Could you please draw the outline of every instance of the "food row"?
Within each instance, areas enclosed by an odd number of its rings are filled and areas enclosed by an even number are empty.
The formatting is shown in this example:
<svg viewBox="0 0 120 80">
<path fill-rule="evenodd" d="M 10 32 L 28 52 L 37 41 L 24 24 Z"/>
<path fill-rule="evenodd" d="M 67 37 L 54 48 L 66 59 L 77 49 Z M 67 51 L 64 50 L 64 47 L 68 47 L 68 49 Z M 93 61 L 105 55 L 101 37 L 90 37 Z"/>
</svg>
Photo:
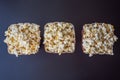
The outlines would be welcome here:
<svg viewBox="0 0 120 80">
<path fill-rule="evenodd" d="M 17 23 L 19 24 L 14 24 L 10 25 L 5 33 L 6 39 L 3 41 L 7 44 L 8 48 L 8 52 L 17 56 L 21 55 L 25 55 L 36 54 L 39 50 L 41 42 L 40 43 L 41 39 L 40 34 L 41 33 L 40 28 L 40 26 L 36 24 L 32 23 Z M 110 24 L 102 23 L 94 23 L 90 24 L 86 24 L 84 25 L 82 31 L 79 33 L 82 33 L 82 49 L 84 53 L 89 55 L 90 56 L 95 55 L 93 54 L 98 54 L 102 55 L 105 54 L 109 55 L 113 55 L 113 48 L 114 42 L 116 42 L 118 38 L 115 36 L 114 31 L 114 26 Z M 76 38 L 75 35 L 75 28 L 73 24 L 66 22 L 50 22 L 52 23 L 47 23 L 44 27 L 44 40 L 43 42 L 45 50 L 48 53 L 55 53 L 60 55 L 66 53 L 74 53 L 75 49 Z"/>
</svg>

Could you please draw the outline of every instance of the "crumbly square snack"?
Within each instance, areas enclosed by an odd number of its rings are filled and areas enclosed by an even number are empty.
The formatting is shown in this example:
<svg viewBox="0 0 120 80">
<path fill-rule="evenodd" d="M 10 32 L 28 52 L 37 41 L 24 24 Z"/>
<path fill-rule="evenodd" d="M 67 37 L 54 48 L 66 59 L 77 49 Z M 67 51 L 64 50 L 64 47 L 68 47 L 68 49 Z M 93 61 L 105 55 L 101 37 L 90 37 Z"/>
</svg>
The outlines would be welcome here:
<svg viewBox="0 0 120 80">
<path fill-rule="evenodd" d="M 118 38 L 117 37 L 116 35 L 115 37 L 114 30 L 114 26 L 110 24 L 100 23 L 93 23 L 91 24 L 86 24 L 83 26 L 82 35 L 82 44 L 83 52 L 87 54 L 89 54 L 89 56 L 91 56 L 95 54 L 99 54 L 101 55 L 105 54 L 109 55 L 113 55 L 113 47 L 115 40 L 116 42 Z"/>
<path fill-rule="evenodd" d="M 65 22 L 50 22 L 52 23 L 47 23 L 44 27 L 44 44 L 43 42 L 45 49 L 45 51 L 49 53 L 58 53 L 60 55 L 63 53 L 73 53 L 75 49 L 75 33 L 73 24 Z"/>
<path fill-rule="evenodd" d="M 20 23 L 16 24 L 13 24 L 8 27 L 7 31 L 5 31 L 6 40 L 5 38 L 4 42 L 7 44 L 8 48 L 8 52 L 11 54 L 13 54 L 17 56 L 20 55 L 28 55 L 37 53 L 40 47 L 39 44 L 40 46 L 40 41 L 41 39 L 40 34 L 40 30 L 39 28 L 40 26 L 36 24 L 32 23 Z"/>
</svg>

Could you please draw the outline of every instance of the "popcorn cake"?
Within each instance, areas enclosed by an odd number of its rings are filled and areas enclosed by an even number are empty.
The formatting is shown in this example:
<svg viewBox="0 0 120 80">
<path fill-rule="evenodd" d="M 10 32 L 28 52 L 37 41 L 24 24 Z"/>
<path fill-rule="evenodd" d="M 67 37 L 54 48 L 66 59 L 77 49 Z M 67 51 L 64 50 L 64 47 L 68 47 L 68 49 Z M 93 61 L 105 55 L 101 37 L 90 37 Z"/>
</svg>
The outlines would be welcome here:
<svg viewBox="0 0 120 80">
<path fill-rule="evenodd" d="M 6 40 L 5 38 L 4 42 L 7 44 L 8 48 L 8 52 L 11 54 L 13 54 L 17 56 L 20 55 L 28 55 L 37 53 L 40 47 L 40 41 L 41 39 L 40 34 L 40 30 L 39 28 L 40 26 L 36 24 L 32 23 L 20 23 L 16 24 L 13 24 L 8 27 L 7 31 L 5 31 Z"/>
<path fill-rule="evenodd" d="M 50 22 L 52 23 L 47 23 L 44 27 L 44 42 L 43 42 L 45 49 L 46 52 L 51 53 L 56 53 L 60 55 L 63 53 L 73 53 L 75 49 L 75 34 L 74 27 L 71 23 L 61 22 Z"/>
<path fill-rule="evenodd" d="M 105 54 L 109 55 L 113 55 L 113 47 L 115 40 L 116 42 L 118 38 L 117 37 L 116 35 L 115 37 L 114 30 L 114 26 L 110 24 L 100 23 L 93 23 L 91 24 L 86 24 L 83 26 L 82 35 L 82 44 L 83 52 L 87 54 L 89 54 L 89 56 L 91 56 L 95 54 L 99 54 L 101 55 Z"/>
</svg>

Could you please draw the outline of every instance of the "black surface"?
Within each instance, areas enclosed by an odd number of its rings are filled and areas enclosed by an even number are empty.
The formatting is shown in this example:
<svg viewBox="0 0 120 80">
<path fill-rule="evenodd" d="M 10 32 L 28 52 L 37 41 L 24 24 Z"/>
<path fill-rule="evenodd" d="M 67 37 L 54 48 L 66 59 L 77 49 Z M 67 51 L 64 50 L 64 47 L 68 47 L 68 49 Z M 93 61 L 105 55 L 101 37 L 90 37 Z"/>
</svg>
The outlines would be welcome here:
<svg viewBox="0 0 120 80">
<path fill-rule="evenodd" d="M 98 0 L 78 0 L 80 1 L 74 0 L 23 0 L 0 0 L 0 80 L 109 80 L 116 80 L 114 79 L 120 80 L 120 76 L 119 78 L 120 72 L 120 40 L 117 41 L 114 46 L 114 51 L 115 55 L 113 56 L 106 56 L 108 55 L 101 56 L 97 55 L 90 58 L 88 55 L 83 54 L 81 48 L 81 31 L 82 27 L 85 23 L 102 22 L 110 23 L 114 25 L 115 27 L 115 33 L 120 39 L 120 9 L 119 2 L 114 0 L 113 1 L 107 0 L 106 1 L 102 0 L 96 1 Z M 10 24 L 21 22 L 29 22 L 36 23 L 40 25 L 41 25 L 42 37 L 43 39 L 43 28 L 44 24 L 48 22 L 52 22 L 53 21 L 62 21 L 69 22 L 73 23 L 75 27 L 77 44 L 76 45 L 76 50 L 74 54 L 65 54 L 60 56 L 55 54 L 51 54 L 45 53 L 43 45 L 41 45 L 41 47 L 36 55 L 24 56 L 19 56 L 18 58 L 13 55 L 9 55 L 7 51 L 7 46 L 2 42 L 5 38 L 4 36 L 4 32 Z"/>
</svg>

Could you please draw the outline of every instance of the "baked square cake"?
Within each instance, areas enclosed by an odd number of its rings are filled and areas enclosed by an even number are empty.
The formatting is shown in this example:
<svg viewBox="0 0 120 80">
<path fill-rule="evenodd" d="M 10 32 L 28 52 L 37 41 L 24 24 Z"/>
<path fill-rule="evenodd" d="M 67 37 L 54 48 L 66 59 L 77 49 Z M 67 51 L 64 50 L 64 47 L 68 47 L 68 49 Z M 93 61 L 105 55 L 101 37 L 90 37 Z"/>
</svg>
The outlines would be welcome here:
<svg viewBox="0 0 120 80">
<path fill-rule="evenodd" d="M 44 44 L 43 42 L 45 49 L 45 51 L 49 53 L 56 53 L 60 55 L 63 53 L 73 53 L 75 49 L 75 33 L 73 24 L 65 22 L 50 22 L 52 23 L 47 23 L 44 27 Z"/>
<path fill-rule="evenodd" d="M 13 24 L 8 27 L 7 31 L 5 31 L 6 40 L 5 38 L 4 42 L 7 44 L 8 48 L 8 52 L 11 54 L 15 54 L 16 56 L 21 55 L 28 55 L 37 53 L 40 47 L 39 44 L 40 46 L 40 39 L 41 41 L 40 34 L 40 30 L 39 28 L 40 26 L 36 24 L 32 23 L 20 23 L 16 24 Z"/>
<path fill-rule="evenodd" d="M 113 55 L 113 47 L 115 40 L 116 42 L 118 38 L 115 36 L 114 31 L 114 26 L 110 24 L 100 23 L 94 23 L 90 24 L 86 24 L 83 26 L 82 35 L 82 48 L 84 53 L 89 54 L 89 56 L 91 56 L 95 54 L 99 54 L 101 55 L 105 54 L 109 55 Z"/>
</svg>

